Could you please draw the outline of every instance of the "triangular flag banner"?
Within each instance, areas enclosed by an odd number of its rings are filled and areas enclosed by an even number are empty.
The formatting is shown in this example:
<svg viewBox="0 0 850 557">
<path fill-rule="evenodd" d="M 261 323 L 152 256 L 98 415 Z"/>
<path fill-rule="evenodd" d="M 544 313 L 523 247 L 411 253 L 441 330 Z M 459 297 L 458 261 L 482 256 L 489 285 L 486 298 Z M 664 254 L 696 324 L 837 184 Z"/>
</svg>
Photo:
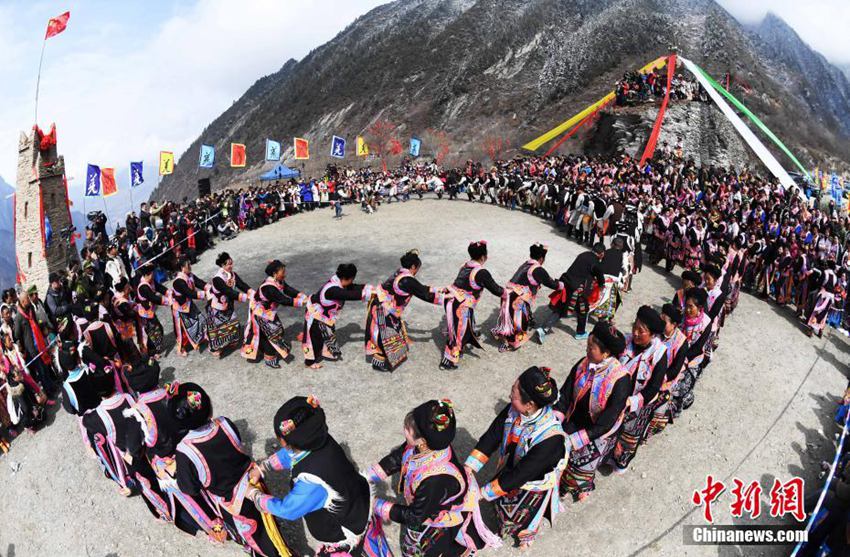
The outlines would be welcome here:
<svg viewBox="0 0 850 557">
<path fill-rule="evenodd" d="M 215 157 L 215 150 L 213 146 L 209 145 L 202 144 L 200 149 L 199 164 L 199 168 L 213 168 Z"/>
<path fill-rule="evenodd" d="M 247 159 L 246 154 L 246 149 L 245 144 L 231 143 L 231 161 L 230 166 L 236 168 L 241 168 L 246 166 Z"/>
<path fill-rule="evenodd" d="M 101 186 L 101 171 L 100 166 L 89 164 L 87 166 L 87 173 L 85 195 L 87 197 L 95 197 L 100 196 Z"/>
<path fill-rule="evenodd" d="M 410 140 L 409 154 L 413 157 L 418 157 L 420 153 L 421 147 L 421 140 L 415 137 Z"/>
<path fill-rule="evenodd" d="M 132 188 L 140 186 L 144 183 L 143 170 L 143 160 L 138 162 L 130 162 L 130 184 Z"/>
<path fill-rule="evenodd" d="M 65 30 L 67 26 L 67 23 L 70 17 L 70 13 L 69 11 L 50 19 L 48 23 L 45 36 L 45 40 L 59 34 Z"/>
<path fill-rule="evenodd" d="M 102 193 L 103 197 L 108 197 L 118 192 L 115 176 L 115 172 L 114 168 L 103 168 L 101 171 L 101 175 Z"/>
<path fill-rule="evenodd" d="M 356 141 L 356 154 L 358 157 L 363 156 L 369 156 L 369 151 L 368 145 L 362 136 L 357 136 Z"/>
<path fill-rule="evenodd" d="M 309 144 L 308 140 L 301 138 L 294 138 L 294 158 L 298 160 L 304 160 L 309 159 Z"/>
<path fill-rule="evenodd" d="M 340 137 L 334 135 L 332 139 L 332 143 L 330 156 L 337 158 L 345 158 L 345 152 L 346 142 L 344 138 Z"/>
<path fill-rule="evenodd" d="M 281 146 L 280 142 L 268 139 L 266 141 L 266 152 L 265 161 L 279 161 L 281 156 Z"/>
<path fill-rule="evenodd" d="M 159 176 L 169 175 L 173 173 L 174 165 L 174 157 L 173 152 L 160 151 L 159 170 Z"/>
</svg>

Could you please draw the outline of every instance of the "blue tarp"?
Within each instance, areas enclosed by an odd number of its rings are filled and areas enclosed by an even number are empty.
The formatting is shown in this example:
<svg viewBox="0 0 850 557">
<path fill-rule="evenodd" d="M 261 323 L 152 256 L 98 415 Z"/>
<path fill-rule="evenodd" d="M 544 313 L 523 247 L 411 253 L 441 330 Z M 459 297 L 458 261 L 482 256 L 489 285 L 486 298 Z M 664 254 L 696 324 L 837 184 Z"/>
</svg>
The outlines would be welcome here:
<svg viewBox="0 0 850 557">
<path fill-rule="evenodd" d="M 276 167 L 265 173 L 260 176 L 260 180 L 263 181 L 284 180 L 300 176 L 300 171 L 292 169 L 283 164 L 278 164 Z"/>
</svg>

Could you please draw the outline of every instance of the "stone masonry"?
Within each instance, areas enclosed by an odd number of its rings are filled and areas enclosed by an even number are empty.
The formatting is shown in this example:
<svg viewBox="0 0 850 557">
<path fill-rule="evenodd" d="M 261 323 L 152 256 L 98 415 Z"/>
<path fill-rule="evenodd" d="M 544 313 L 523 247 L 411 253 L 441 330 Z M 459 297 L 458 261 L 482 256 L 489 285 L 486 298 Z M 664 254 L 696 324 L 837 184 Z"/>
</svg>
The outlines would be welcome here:
<svg viewBox="0 0 850 557">
<path fill-rule="evenodd" d="M 65 180 L 64 157 L 58 156 L 55 141 L 42 151 L 40 134 L 34 129 L 29 136 L 22 132 L 19 141 L 19 153 L 15 200 L 15 233 L 18 279 L 25 287 L 35 283 L 42 297 L 47 289 L 49 272 L 64 270 L 70 261 L 78 261 L 78 253 L 71 246 L 68 239 L 71 223 Z M 49 245 L 45 246 L 40 209 L 42 203 L 52 231 Z"/>
</svg>

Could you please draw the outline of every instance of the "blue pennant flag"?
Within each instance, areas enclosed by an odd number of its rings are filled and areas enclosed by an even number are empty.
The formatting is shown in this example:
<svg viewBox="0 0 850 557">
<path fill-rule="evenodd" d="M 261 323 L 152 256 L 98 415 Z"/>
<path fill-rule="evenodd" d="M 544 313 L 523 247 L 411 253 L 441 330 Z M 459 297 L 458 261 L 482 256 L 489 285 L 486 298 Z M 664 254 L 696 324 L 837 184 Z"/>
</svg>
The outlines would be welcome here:
<svg viewBox="0 0 850 557">
<path fill-rule="evenodd" d="M 96 197 L 101 195 L 101 171 L 100 167 L 96 165 L 88 164 L 87 171 L 87 175 L 85 192 L 85 196 L 90 197 Z"/>
<path fill-rule="evenodd" d="M 279 161 L 281 157 L 281 146 L 280 142 L 268 139 L 266 141 L 266 155 L 265 157 L 266 161 Z"/>
<path fill-rule="evenodd" d="M 49 249 L 51 244 L 52 238 L 52 228 L 47 214 L 45 211 L 44 218 L 44 223 L 45 245 L 45 249 Z"/>
<path fill-rule="evenodd" d="M 332 139 L 332 146 L 330 156 L 337 158 L 344 158 L 345 156 L 346 141 L 344 138 L 334 135 Z"/>
<path fill-rule="evenodd" d="M 421 140 L 415 137 L 410 140 L 409 154 L 413 157 L 418 157 L 420 153 L 421 145 Z"/>
<path fill-rule="evenodd" d="M 138 162 L 130 162 L 130 183 L 131 187 L 137 187 L 144 183 L 143 172 L 143 160 Z"/>
<path fill-rule="evenodd" d="M 215 156 L 215 150 L 213 146 L 209 145 L 202 144 L 200 149 L 199 166 L 201 168 L 213 168 L 214 164 Z"/>
</svg>

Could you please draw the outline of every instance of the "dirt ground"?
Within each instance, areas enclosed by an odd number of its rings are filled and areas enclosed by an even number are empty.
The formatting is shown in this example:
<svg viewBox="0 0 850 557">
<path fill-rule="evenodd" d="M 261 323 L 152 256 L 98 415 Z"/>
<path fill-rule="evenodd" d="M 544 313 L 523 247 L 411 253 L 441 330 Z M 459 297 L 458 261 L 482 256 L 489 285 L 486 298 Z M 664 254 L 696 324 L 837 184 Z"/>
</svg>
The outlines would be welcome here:
<svg viewBox="0 0 850 557">
<path fill-rule="evenodd" d="M 627 475 L 600 477 L 596 492 L 582 504 L 567 502 L 553 529 L 546 526 L 530 555 L 787 555 L 789 547 L 745 548 L 683 545 L 682 525 L 702 524 L 701 511 L 690 502 L 692 492 L 703 487 L 708 473 L 731 484 L 731 478 L 761 481 L 763 514 L 759 521 L 770 521 L 767 494 L 774 478 L 806 477 L 810 494 L 820 487 L 814 479 L 822 460 L 831 460 L 836 429 L 830 418 L 847 382 L 844 360 L 850 349 L 843 336 L 830 334 L 821 339 L 807 339 L 788 311 L 743 294 L 738 309 L 723 329 L 720 349 L 698 385 L 695 404 L 672 426 L 640 450 Z M 572 338 L 574 320 L 565 321 L 543 346 L 530 343 L 515 353 L 500 354 L 489 337 L 485 349 L 463 358 L 460 372 L 438 371 L 443 329 L 440 310 L 414 299 L 406 317 L 415 343 L 409 361 L 393 374 L 374 373 L 363 356 L 364 304 L 348 303 L 337 326 L 345 360 L 316 371 L 306 369 L 299 354 L 279 371 L 247 363 L 236 353 L 218 362 L 202 352 L 183 359 L 170 352 L 163 360 L 164 380 L 198 381 L 211 395 L 216 413 L 234 419 L 255 459 L 274 450 L 271 419 L 278 406 L 292 395 L 315 393 L 327 412 L 331 431 L 363 469 L 403 440 L 401 429 L 404 414 L 425 399 L 449 397 L 455 402 L 459 425 L 455 448 L 463 459 L 506 401 L 514 378 L 529 365 L 549 365 L 561 384 L 572 365 L 582 356 L 585 344 Z M 257 231 L 245 233 L 205 254 L 194 270 L 200 277 L 212 277 L 216 252 L 226 249 L 235 259 L 237 272 L 250 284 L 259 285 L 266 260 L 279 257 L 288 263 L 288 282 L 312 294 L 341 262 L 357 263 L 358 281 L 379 282 L 391 274 L 405 250 L 419 248 L 424 265 L 419 277 L 425 284 L 448 285 L 466 259 L 466 245 L 470 240 L 488 239 L 491 256 L 486 266 L 502 284 L 527 257 L 528 245 L 539 240 L 551 246 L 546 266 L 557 277 L 582 249 L 540 218 L 489 206 L 426 199 L 382 206 L 374 216 L 349 206 L 343 219 L 335 222 L 329 209 L 289 218 Z M 31 556 L 241 555 L 238 546 L 215 547 L 153 520 L 140 500 L 124 500 L 83 449 L 75 419 L 60 411 L 47 428 L 33 436 L 24 435 L 0 461 L 0 555 Z M 617 324 L 627 329 L 641 304 L 659 306 L 673 295 L 674 279 L 653 268 L 644 268 L 620 310 Z M 286 523 L 283 532 L 297 552 L 308 553 L 314 545 L 300 524 Z M 486 293 L 477 310 L 480 327 L 486 331 L 495 323 L 499 300 Z M 731 524 L 729 489 L 714 506 L 716 524 Z M 302 317 L 300 310 L 280 310 L 292 340 Z M 286 491 L 286 478 L 277 478 L 270 483 L 277 492 Z M 397 550 L 398 528 L 392 525 L 387 532 Z M 490 480 L 492 466 L 478 477 L 482 483 Z M 161 318 L 170 332 L 170 317 L 162 311 Z M 516 550 L 502 548 L 500 555 L 518 555 Z"/>
</svg>

